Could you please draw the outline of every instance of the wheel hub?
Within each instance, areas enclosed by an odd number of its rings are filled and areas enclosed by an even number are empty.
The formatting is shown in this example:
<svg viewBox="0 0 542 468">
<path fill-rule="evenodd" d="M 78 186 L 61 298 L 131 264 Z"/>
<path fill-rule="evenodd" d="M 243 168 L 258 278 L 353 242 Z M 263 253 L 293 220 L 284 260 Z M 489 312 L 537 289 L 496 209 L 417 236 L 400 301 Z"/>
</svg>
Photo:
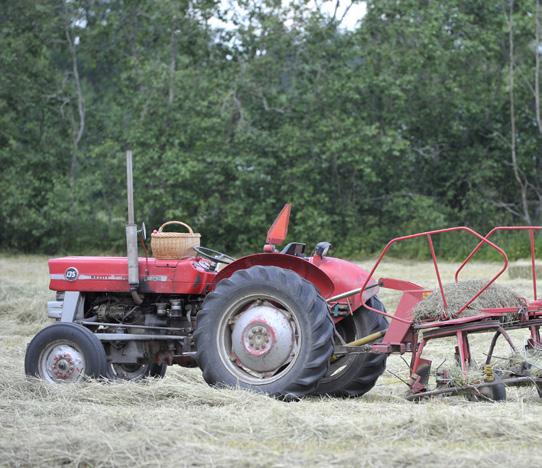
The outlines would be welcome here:
<svg viewBox="0 0 542 468">
<path fill-rule="evenodd" d="M 67 345 L 57 345 L 52 348 L 46 356 L 44 364 L 44 375 L 47 380 L 58 382 L 71 382 L 79 380 L 84 373 L 85 363 L 82 355 L 78 350 L 71 346 Z"/>
<path fill-rule="evenodd" d="M 268 304 L 251 307 L 239 315 L 233 327 L 232 338 L 232 350 L 235 358 L 240 365 L 257 372 L 269 372 L 277 369 L 287 362 L 291 355 L 295 340 L 292 327 L 285 311 Z"/>
</svg>

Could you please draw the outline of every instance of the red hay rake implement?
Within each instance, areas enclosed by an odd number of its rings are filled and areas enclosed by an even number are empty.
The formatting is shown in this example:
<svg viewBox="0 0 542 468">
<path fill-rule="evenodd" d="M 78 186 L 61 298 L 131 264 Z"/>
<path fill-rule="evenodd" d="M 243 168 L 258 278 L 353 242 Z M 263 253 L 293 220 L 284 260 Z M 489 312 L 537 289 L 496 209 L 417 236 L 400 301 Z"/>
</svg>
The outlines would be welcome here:
<svg viewBox="0 0 542 468">
<path fill-rule="evenodd" d="M 495 400 L 505 399 L 504 386 L 535 384 L 540 394 L 542 390 L 542 378 L 532 375 L 528 366 L 509 376 L 495 375 L 492 364 L 493 352 L 498 339 L 501 335 L 508 343 L 513 353 L 519 353 L 507 331 L 518 329 L 527 329 L 530 335 L 525 346 L 526 350 L 535 350 L 541 348 L 540 327 L 542 323 L 542 302 L 537 297 L 535 243 L 535 232 L 542 230 L 540 226 L 494 227 L 485 237 L 467 227 L 455 227 L 394 238 L 383 249 L 360 289 L 335 297 L 329 298 L 328 302 L 347 299 L 370 288 L 368 284 L 389 250 L 394 244 L 418 238 L 426 238 L 432 261 L 442 303 L 449 314 L 436 320 L 414 321 L 413 310 L 431 291 L 413 282 L 391 278 L 379 278 L 378 285 L 383 288 L 402 292 L 396 311 L 391 314 L 364 304 L 367 309 L 387 317 L 390 321 L 390 326 L 385 332 L 350 344 L 336 351 L 350 351 L 355 347 L 362 347 L 364 352 L 391 354 L 411 353 L 408 400 L 437 395 L 469 393 L 475 396 Z M 457 231 L 465 232 L 479 239 L 478 244 L 455 271 L 454 278 L 457 284 L 460 273 L 484 245 L 493 249 L 501 256 L 503 264 L 496 274 L 457 310 L 449 310 L 433 242 L 434 236 Z M 525 302 L 525 306 L 520 308 L 505 307 L 480 309 L 476 315 L 463 316 L 464 311 L 505 272 L 508 266 L 508 258 L 504 250 L 489 239 L 498 231 L 528 231 L 530 245 L 533 300 Z M 437 385 L 435 389 L 428 389 L 431 361 L 422 357 L 425 346 L 431 340 L 445 337 L 456 337 L 456 359 L 463 375 L 463 385 L 452 385 L 446 375 L 437 375 Z M 469 334 L 488 332 L 493 334 L 482 371 L 482 380 L 469 383 L 472 360 L 469 343 Z M 515 316 L 513 320 L 503 320 L 511 314 Z M 383 338 L 380 342 L 369 344 L 379 338 Z"/>
</svg>

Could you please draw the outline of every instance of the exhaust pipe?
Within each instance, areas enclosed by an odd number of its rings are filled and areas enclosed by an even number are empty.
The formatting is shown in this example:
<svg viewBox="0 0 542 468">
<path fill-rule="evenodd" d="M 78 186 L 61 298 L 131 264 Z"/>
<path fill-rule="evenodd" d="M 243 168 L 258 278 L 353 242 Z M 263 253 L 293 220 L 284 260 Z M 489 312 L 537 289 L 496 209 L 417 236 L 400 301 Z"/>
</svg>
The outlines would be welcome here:
<svg viewBox="0 0 542 468">
<path fill-rule="evenodd" d="M 128 218 L 128 222 L 126 226 L 127 256 L 128 264 L 128 282 L 130 287 L 130 291 L 135 304 L 140 305 L 143 301 L 137 290 L 139 285 L 139 265 L 138 258 L 137 235 L 137 225 L 135 225 L 133 191 L 133 168 L 132 151 L 128 150 L 126 154 L 127 184 Z"/>
</svg>

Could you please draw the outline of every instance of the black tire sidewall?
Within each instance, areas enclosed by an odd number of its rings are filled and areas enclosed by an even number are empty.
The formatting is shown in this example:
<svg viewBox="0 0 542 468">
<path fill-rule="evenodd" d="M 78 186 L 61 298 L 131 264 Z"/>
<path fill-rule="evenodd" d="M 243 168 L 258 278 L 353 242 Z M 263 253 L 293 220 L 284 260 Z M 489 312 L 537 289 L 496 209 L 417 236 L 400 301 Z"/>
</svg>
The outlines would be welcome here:
<svg viewBox="0 0 542 468">
<path fill-rule="evenodd" d="M 209 313 L 198 324 L 197 340 L 198 362 L 204 373 L 205 380 L 212 385 L 219 386 L 245 388 L 273 395 L 284 395 L 290 393 L 284 389 L 290 389 L 295 395 L 299 392 L 297 381 L 305 369 L 306 363 L 310 360 L 315 342 L 319 337 L 314 334 L 314 321 L 318 319 L 314 317 L 308 311 L 329 316 L 326 303 L 317 293 L 313 285 L 307 282 L 293 272 L 289 272 L 289 280 L 295 279 L 287 284 L 277 284 L 273 280 L 263 283 L 257 274 L 253 277 L 247 277 L 233 284 L 226 284 L 228 293 L 208 297 L 209 304 L 214 311 L 225 311 L 232 305 L 249 295 L 273 296 L 286 307 L 296 317 L 301 334 L 300 347 L 294 364 L 289 368 L 288 372 L 275 381 L 265 384 L 258 385 L 238 379 L 228 368 L 224 363 L 218 350 L 218 338 L 222 318 Z M 298 294 L 300 289 L 304 289 L 304 295 L 310 295 L 309 304 L 300 303 Z M 280 269 L 276 267 L 264 267 L 276 269 Z M 329 348 L 332 350 L 331 339 Z M 291 274 L 298 277 L 294 279 Z"/>
<path fill-rule="evenodd" d="M 25 358 L 25 371 L 26 375 L 34 377 L 41 377 L 39 367 L 39 363 L 43 350 L 52 342 L 57 341 L 61 342 L 64 341 L 68 344 L 72 343 L 76 345 L 82 353 L 85 360 L 85 374 L 87 377 L 100 378 L 107 376 L 107 361 L 105 351 L 102 344 L 94 334 L 84 327 L 80 325 L 72 323 L 55 323 L 39 331 L 30 342 L 27 347 Z"/>
<path fill-rule="evenodd" d="M 354 355 L 344 364 L 348 367 L 334 378 L 324 377 L 320 382 L 316 391 L 316 394 L 340 396 L 360 396 L 373 388 L 377 380 L 384 371 L 387 358 L 385 354 L 369 353 Z M 359 339 L 372 333 L 386 329 L 388 325 L 387 321 L 383 316 L 362 307 L 354 312 L 351 318 L 355 331 L 355 339 Z M 369 302 L 369 306 L 384 311 L 384 307 L 377 297 L 372 297 Z"/>
</svg>

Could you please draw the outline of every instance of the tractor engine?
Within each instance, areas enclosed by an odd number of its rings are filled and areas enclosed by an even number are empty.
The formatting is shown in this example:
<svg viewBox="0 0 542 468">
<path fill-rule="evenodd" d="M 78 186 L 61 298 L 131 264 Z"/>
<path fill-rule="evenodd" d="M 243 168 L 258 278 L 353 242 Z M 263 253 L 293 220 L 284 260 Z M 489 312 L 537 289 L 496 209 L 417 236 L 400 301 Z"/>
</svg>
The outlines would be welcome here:
<svg viewBox="0 0 542 468">
<path fill-rule="evenodd" d="M 115 326 L 119 324 L 131 325 L 138 324 L 148 327 L 182 328 L 184 333 L 190 333 L 195 326 L 195 317 L 200 301 L 189 301 L 183 298 L 169 298 L 155 297 L 147 299 L 140 305 L 135 305 L 129 296 L 106 295 L 97 297 L 89 301 L 89 305 L 85 312 L 85 321 L 97 322 L 105 326 Z"/>
<path fill-rule="evenodd" d="M 165 366 L 175 363 L 190 367 L 196 365 L 189 353 L 193 349 L 192 334 L 196 325 L 195 317 L 201 301 L 192 301 L 182 297 L 173 297 L 150 296 L 139 305 L 135 304 L 130 295 L 95 295 L 87 298 L 83 322 L 87 327 L 94 328 L 95 332 L 119 335 L 119 340 L 112 339 L 104 343 L 109 359 L 114 362 L 113 371 L 123 378 L 130 378 L 129 372 L 135 369 L 140 370 L 141 364 L 151 362 L 158 366 Z M 164 339 L 150 341 L 144 340 L 144 336 L 151 333 Z M 168 340 L 172 334 L 183 339 L 180 340 Z M 128 335 L 132 340 L 122 339 Z M 133 335 L 142 335 L 140 340 Z"/>
</svg>

